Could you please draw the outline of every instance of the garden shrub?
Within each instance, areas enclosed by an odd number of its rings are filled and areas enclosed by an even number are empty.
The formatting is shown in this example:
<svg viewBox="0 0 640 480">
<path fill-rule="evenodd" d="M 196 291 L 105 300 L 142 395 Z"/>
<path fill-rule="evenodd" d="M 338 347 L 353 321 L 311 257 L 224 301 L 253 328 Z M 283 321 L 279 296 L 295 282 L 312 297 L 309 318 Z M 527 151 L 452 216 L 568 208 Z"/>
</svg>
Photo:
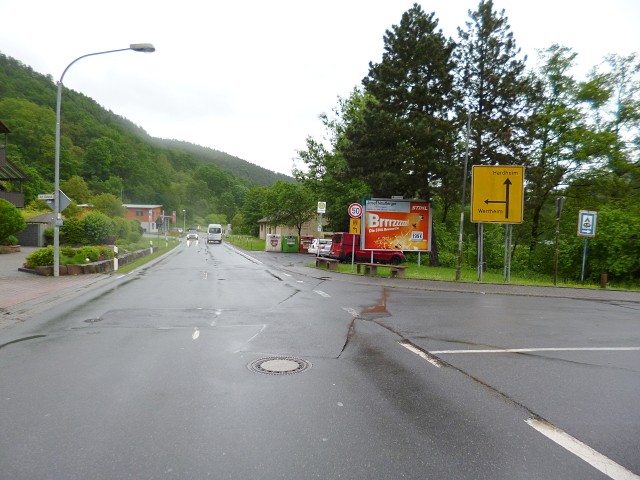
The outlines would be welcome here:
<svg viewBox="0 0 640 480">
<path fill-rule="evenodd" d="M 85 246 L 77 249 L 74 259 L 75 263 L 87 263 L 87 258 L 89 262 L 97 262 L 100 256 L 100 251 L 98 247 L 90 246 Z"/>
<path fill-rule="evenodd" d="M 88 243 L 85 233 L 84 221 L 72 218 L 70 219 L 66 219 L 60 229 L 60 243 L 68 245 L 82 245 Z"/>
<path fill-rule="evenodd" d="M 114 235 L 115 228 L 114 227 L 114 222 L 109 217 L 102 213 L 94 211 L 86 215 L 84 219 L 84 229 L 88 243 L 97 245 L 110 243 Z"/>
<path fill-rule="evenodd" d="M 38 266 L 46 266 L 53 265 L 54 261 L 54 250 L 52 246 L 49 246 L 44 248 L 37 250 L 33 252 L 26 257 L 26 264 L 28 268 L 34 268 Z"/>
<path fill-rule="evenodd" d="M 112 247 L 106 246 L 98 246 L 99 258 L 101 260 L 109 260 L 114 258 L 114 252 Z"/>
<path fill-rule="evenodd" d="M 6 200 L 0 198 L 0 241 L 6 241 L 7 238 L 25 229 L 26 223 L 16 207 Z"/>
</svg>

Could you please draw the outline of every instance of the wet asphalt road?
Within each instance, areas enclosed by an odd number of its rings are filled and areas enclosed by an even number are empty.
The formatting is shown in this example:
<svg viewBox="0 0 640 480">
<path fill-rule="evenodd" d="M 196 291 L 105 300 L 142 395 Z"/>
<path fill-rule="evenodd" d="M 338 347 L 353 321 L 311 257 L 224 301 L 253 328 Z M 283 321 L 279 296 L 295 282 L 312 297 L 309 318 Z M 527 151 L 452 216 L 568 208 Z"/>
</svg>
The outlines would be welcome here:
<svg viewBox="0 0 640 480">
<path fill-rule="evenodd" d="M 301 255 L 242 254 L 228 245 L 186 244 L 154 265 L 115 280 L 0 333 L 0 479 L 172 478 L 265 479 L 347 478 L 564 479 L 636 478 L 640 471 L 640 418 L 636 403 L 640 392 L 640 303 L 420 290 L 351 276 L 340 278 L 302 266 L 310 257 Z M 583 443 L 609 474 L 531 427 L 549 424 Z M 274 358 L 291 358 L 301 369 L 285 373 L 255 368 Z"/>
</svg>

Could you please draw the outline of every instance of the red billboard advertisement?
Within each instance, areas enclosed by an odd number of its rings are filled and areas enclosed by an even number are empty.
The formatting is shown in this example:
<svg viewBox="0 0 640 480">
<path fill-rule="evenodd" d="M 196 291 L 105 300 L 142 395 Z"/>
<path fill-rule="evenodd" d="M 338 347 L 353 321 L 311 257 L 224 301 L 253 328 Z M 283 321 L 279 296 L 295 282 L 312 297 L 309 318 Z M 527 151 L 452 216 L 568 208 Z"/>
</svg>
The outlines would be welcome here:
<svg viewBox="0 0 640 480">
<path fill-rule="evenodd" d="M 364 224 L 362 229 L 363 239 L 363 250 L 395 250 L 400 249 L 404 251 L 430 251 L 431 225 L 430 203 L 422 200 L 370 199 L 365 201 L 364 212 Z"/>
</svg>

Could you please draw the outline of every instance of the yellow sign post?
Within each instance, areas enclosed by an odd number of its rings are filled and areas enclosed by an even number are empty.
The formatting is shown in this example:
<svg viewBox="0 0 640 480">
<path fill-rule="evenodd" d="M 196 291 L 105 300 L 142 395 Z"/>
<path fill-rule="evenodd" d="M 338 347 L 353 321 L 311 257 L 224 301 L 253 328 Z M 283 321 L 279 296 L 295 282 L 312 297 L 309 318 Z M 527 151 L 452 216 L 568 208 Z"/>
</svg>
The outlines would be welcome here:
<svg viewBox="0 0 640 480">
<path fill-rule="evenodd" d="M 523 222 L 524 188 L 524 166 L 482 166 L 474 165 L 472 169 L 471 210 L 471 222 L 478 223 L 493 223 L 518 224 Z"/>
<path fill-rule="evenodd" d="M 349 233 L 354 234 L 360 234 L 361 228 L 361 219 L 359 218 L 351 218 L 350 221 L 350 228 Z"/>
</svg>

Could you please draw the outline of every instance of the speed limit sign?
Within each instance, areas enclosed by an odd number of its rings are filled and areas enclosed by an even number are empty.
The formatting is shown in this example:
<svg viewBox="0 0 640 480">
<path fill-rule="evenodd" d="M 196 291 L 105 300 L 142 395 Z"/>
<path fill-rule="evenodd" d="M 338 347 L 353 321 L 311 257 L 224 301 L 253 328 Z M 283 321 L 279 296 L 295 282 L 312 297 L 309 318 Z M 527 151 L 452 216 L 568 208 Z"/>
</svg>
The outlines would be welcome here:
<svg viewBox="0 0 640 480">
<path fill-rule="evenodd" d="M 358 203 L 353 203 L 349 205 L 348 209 L 348 213 L 351 218 L 358 218 L 362 215 L 363 209 L 362 205 Z"/>
</svg>

